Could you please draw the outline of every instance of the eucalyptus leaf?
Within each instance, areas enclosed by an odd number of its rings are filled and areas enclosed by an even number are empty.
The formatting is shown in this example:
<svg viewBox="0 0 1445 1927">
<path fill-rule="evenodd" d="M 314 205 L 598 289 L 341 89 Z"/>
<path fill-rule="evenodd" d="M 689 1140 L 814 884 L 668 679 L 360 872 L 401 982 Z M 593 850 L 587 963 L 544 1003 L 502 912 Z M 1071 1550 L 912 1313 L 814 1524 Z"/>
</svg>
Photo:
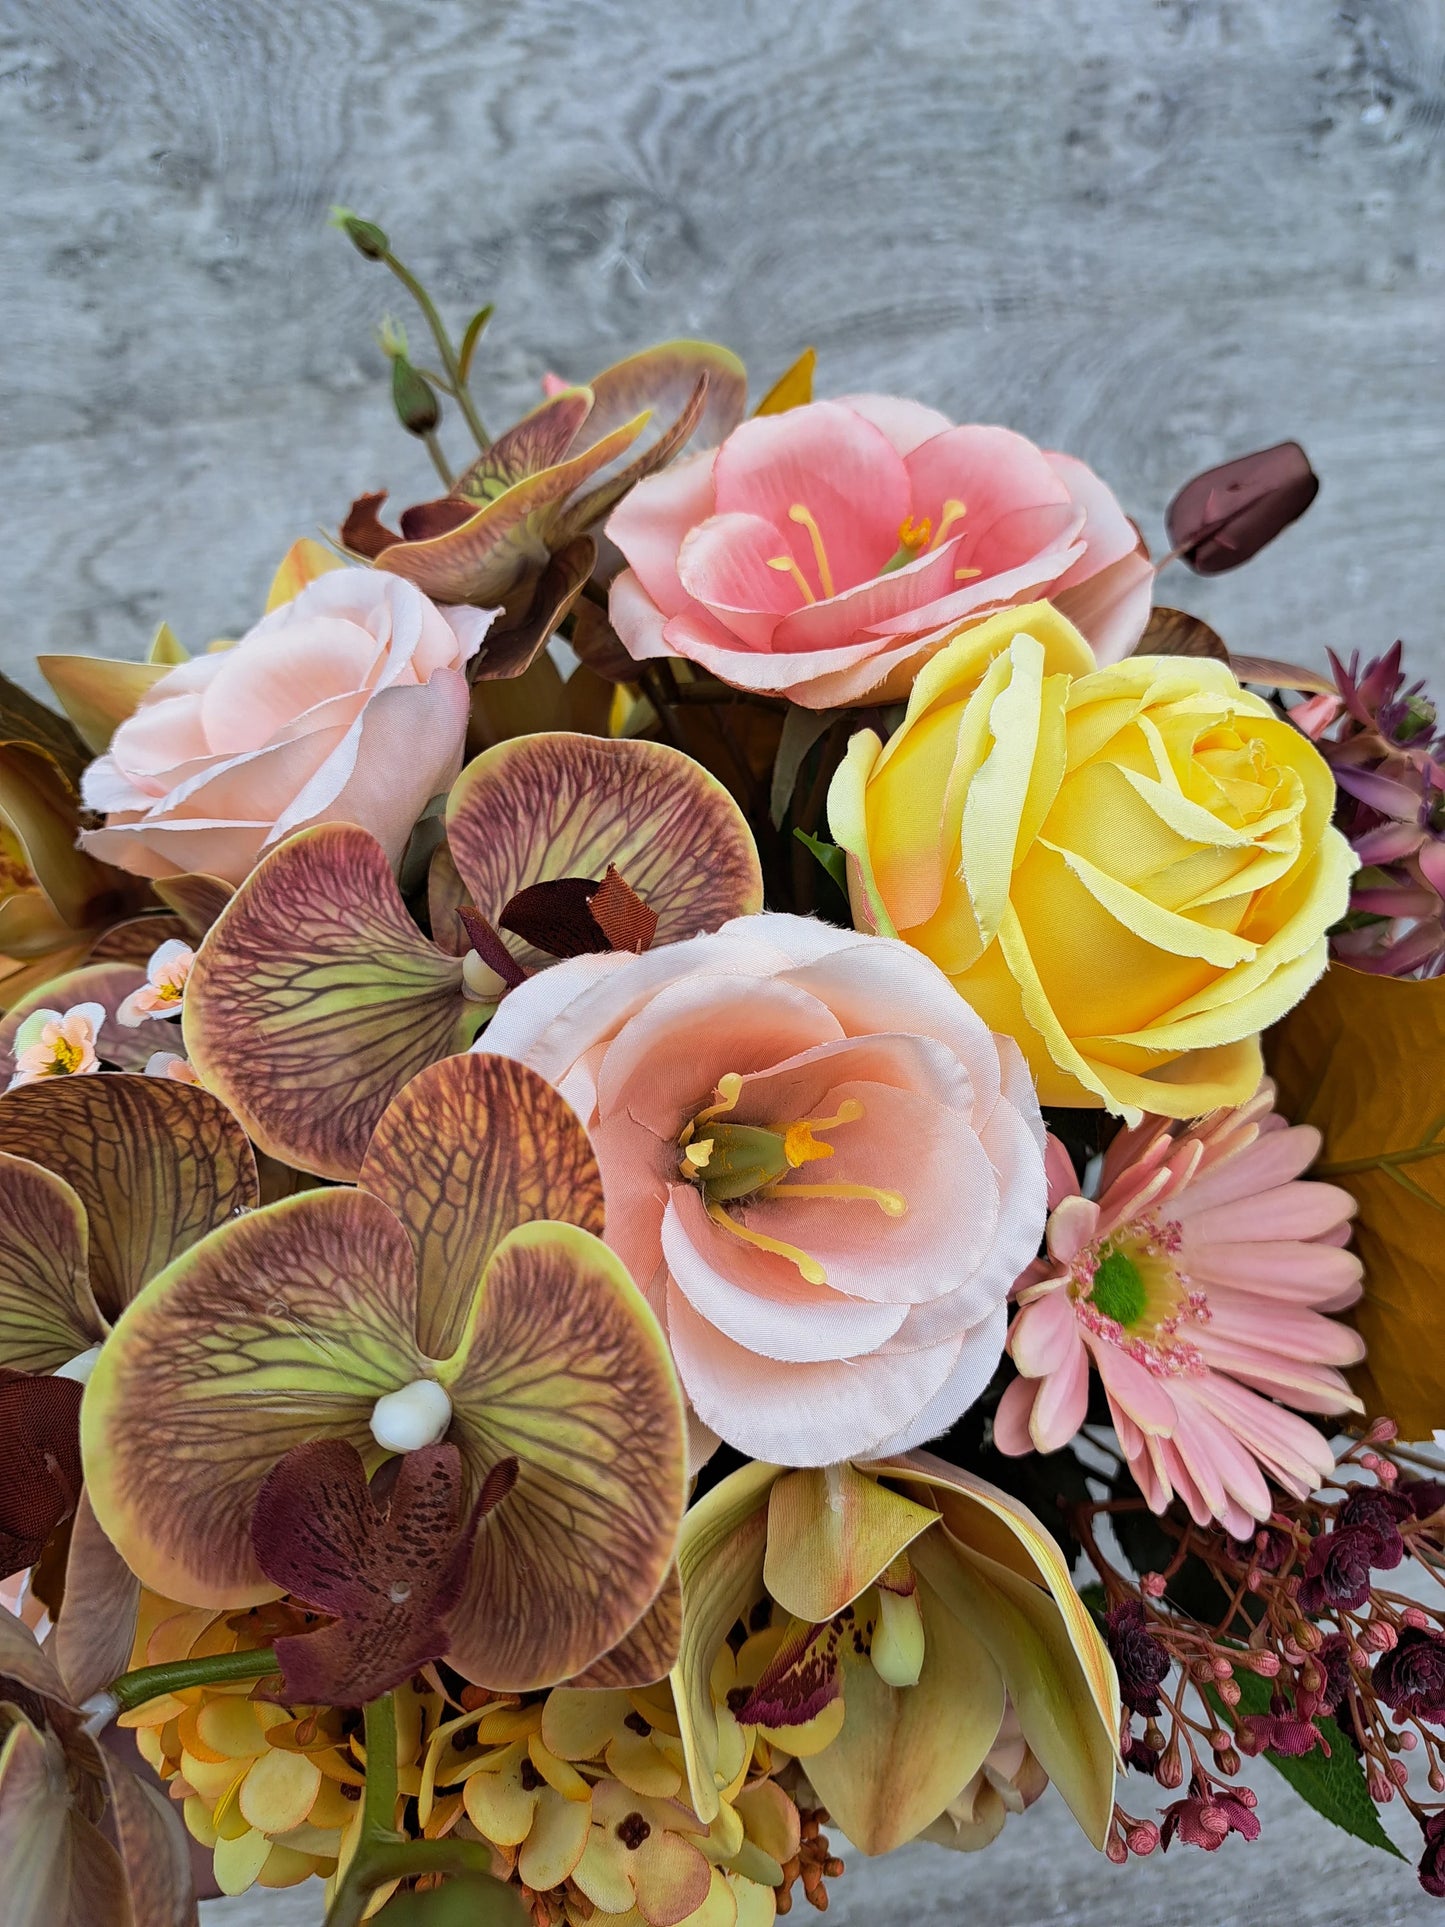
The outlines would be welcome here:
<svg viewBox="0 0 1445 1927">
<path fill-rule="evenodd" d="M 808 709 L 794 705 L 789 707 L 784 720 L 774 764 L 770 797 L 770 815 L 774 828 L 780 829 L 788 811 L 803 763 L 811 749 L 827 733 L 838 711 Z"/>
<path fill-rule="evenodd" d="M 472 359 L 481 336 L 494 313 L 495 304 L 488 303 L 477 311 L 471 318 L 464 333 L 458 354 L 457 363 L 460 380 L 464 383 L 468 381 Z"/>
</svg>

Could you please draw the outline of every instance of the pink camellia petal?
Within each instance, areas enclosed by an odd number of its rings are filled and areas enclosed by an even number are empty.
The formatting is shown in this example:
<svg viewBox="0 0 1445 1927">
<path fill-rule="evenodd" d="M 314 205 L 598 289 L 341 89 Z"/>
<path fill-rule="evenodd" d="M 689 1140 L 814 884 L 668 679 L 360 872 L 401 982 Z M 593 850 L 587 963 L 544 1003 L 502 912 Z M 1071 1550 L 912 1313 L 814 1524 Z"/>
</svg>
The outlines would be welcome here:
<svg viewBox="0 0 1445 1927">
<path fill-rule="evenodd" d="M 904 1449 L 948 1427 L 988 1383 L 1003 1346 L 1009 1285 L 1038 1244 L 1045 1206 L 1042 1121 L 1018 1052 L 990 1034 L 932 965 L 902 945 L 872 941 L 807 920 L 766 914 L 737 919 L 716 933 L 630 959 L 573 958 L 508 994 L 485 1043 L 542 1071 L 576 1108 L 593 1138 L 609 1203 L 609 1236 L 664 1317 L 695 1416 L 740 1450 L 794 1464 L 823 1464 L 875 1448 Z"/>
<path fill-rule="evenodd" d="M 686 595 L 700 603 L 742 643 L 765 651 L 780 620 L 798 606 L 800 591 L 788 575 L 770 566 L 780 553 L 787 556 L 790 544 L 768 521 L 756 515 L 734 512 L 711 516 L 688 531 L 677 554 L 677 575 Z"/>
<path fill-rule="evenodd" d="M 912 510 L 906 469 L 880 430 L 840 403 L 821 402 L 773 416 L 755 418 L 740 425 L 717 452 L 713 472 L 718 513 L 738 511 L 764 519 L 782 535 L 792 531 L 801 539 L 794 547 L 800 563 L 820 600 L 876 575 L 898 550 L 900 527 Z M 812 519 L 822 554 L 815 552 L 799 510 Z"/>
<path fill-rule="evenodd" d="M 865 393 L 848 395 L 840 398 L 842 404 L 880 430 L 898 454 L 905 457 L 921 445 L 953 426 L 940 412 L 915 401 L 881 394 Z"/>
<path fill-rule="evenodd" d="M 675 463 L 638 484 L 611 513 L 606 532 L 626 558 L 639 588 L 664 616 L 676 613 L 688 599 L 678 577 L 677 558 L 685 535 L 717 512 L 711 450 Z"/>
</svg>

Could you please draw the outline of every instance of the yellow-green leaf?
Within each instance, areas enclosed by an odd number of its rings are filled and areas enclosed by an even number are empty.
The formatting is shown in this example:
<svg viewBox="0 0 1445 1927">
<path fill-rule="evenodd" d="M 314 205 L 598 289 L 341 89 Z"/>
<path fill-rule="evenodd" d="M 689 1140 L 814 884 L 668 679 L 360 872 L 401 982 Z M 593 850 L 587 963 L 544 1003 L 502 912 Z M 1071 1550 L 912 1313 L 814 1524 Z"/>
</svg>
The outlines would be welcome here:
<svg viewBox="0 0 1445 1927">
<path fill-rule="evenodd" d="M 765 1584 L 772 1598 L 801 1620 L 814 1624 L 830 1619 L 851 1603 L 923 1532 L 936 1522 L 937 1514 L 857 1471 L 851 1464 L 792 1471 L 776 1481 L 769 1498 Z"/>
<path fill-rule="evenodd" d="M 810 403 L 813 398 L 813 381 L 817 359 L 816 348 L 809 346 L 777 380 L 758 404 L 754 412 L 756 416 L 776 414 Z"/>
</svg>

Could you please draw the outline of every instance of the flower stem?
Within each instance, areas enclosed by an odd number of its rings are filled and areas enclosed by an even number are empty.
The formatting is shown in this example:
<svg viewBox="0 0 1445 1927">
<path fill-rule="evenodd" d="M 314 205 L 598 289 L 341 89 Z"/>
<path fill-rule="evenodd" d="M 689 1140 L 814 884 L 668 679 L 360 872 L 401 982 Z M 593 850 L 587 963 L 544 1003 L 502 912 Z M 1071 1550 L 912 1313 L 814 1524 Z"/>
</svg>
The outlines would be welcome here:
<svg viewBox="0 0 1445 1927">
<path fill-rule="evenodd" d="M 388 249 L 379 257 L 408 291 L 420 309 L 431 331 L 447 374 L 449 388 L 482 452 L 491 446 L 490 438 L 481 420 L 466 384 L 462 378 L 456 352 L 435 305 L 418 279 Z"/>
<path fill-rule="evenodd" d="M 129 1711 L 165 1695 L 200 1685 L 260 1678 L 280 1672 L 281 1666 L 272 1647 L 211 1655 L 141 1668 L 118 1677 L 101 1697 L 113 1700 L 117 1712 Z"/>
<path fill-rule="evenodd" d="M 479 1842 L 451 1839 L 414 1841 L 396 1831 L 396 1808 L 398 1793 L 397 1730 L 394 1697 L 389 1693 L 365 1706 L 365 1779 L 360 1836 L 327 1917 L 326 1927 L 359 1927 L 374 1893 L 389 1883 L 429 1874 L 490 1876 L 491 1850 Z M 501 1884 L 493 1881 L 495 1906 L 472 1912 L 476 1927 L 510 1927 L 521 1918 L 513 1899 Z"/>
</svg>

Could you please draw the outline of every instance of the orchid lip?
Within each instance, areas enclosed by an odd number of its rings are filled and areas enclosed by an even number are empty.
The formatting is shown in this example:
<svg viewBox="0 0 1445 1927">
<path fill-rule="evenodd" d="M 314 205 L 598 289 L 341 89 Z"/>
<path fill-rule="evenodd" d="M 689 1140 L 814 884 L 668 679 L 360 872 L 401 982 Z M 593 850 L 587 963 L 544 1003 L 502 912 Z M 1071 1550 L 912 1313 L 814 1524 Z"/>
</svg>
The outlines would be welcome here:
<svg viewBox="0 0 1445 1927">
<path fill-rule="evenodd" d="M 383 1395 L 376 1400 L 370 1419 L 370 1428 L 375 1441 L 387 1451 L 405 1453 L 438 1443 L 443 1439 L 451 1423 L 452 1403 L 447 1391 L 433 1379 L 418 1379 L 394 1392 Z"/>
</svg>

